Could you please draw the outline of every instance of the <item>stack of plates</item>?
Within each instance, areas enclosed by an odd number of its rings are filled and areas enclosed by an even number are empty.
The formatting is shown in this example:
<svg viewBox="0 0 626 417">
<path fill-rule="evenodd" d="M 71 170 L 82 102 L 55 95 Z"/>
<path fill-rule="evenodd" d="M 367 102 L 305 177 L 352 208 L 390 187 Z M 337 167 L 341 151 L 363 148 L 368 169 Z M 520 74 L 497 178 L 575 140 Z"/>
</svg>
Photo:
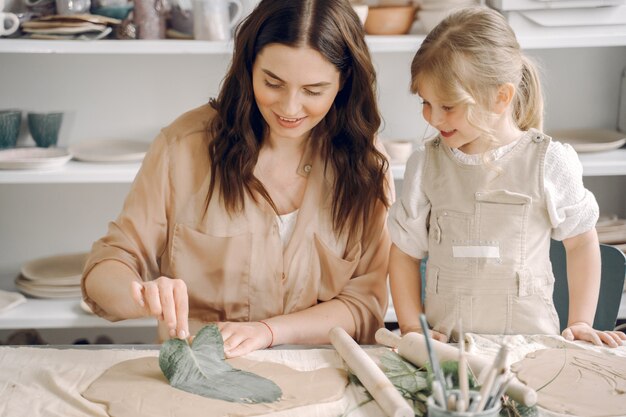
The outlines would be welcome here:
<svg viewBox="0 0 626 417">
<path fill-rule="evenodd" d="M 37 259 L 24 264 L 21 269 L 21 275 L 17 277 L 15 283 L 18 289 L 23 293 L 34 297 L 43 298 L 56 298 L 81 297 L 80 282 L 83 268 L 85 264 L 87 253 L 74 253 Z"/>
<path fill-rule="evenodd" d="M 600 243 L 608 244 L 617 247 L 626 253 L 626 219 L 621 219 L 616 216 L 612 216 L 610 217 L 601 217 L 596 224 L 596 228 Z"/>
<path fill-rule="evenodd" d="M 68 150 L 72 155 L 74 159 L 87 162 L 103 162 L 107 163 L 118 162 L 138 162 L 142 161 L 150 146 L 150 142 L 136 140 L 118 139 L 104 139 L 100 140 L 90 140 L 71 145 Z"/>
<path fill-rule="evenodd" d="M 555 140 L 561 142 L 570 144 L 577 152 L 600 152 L 613 150 L 622 147 L 626 142 L 626 134 L 618 131 L 606 129 L 564 129 L 546 132 Z"/>
</svg>

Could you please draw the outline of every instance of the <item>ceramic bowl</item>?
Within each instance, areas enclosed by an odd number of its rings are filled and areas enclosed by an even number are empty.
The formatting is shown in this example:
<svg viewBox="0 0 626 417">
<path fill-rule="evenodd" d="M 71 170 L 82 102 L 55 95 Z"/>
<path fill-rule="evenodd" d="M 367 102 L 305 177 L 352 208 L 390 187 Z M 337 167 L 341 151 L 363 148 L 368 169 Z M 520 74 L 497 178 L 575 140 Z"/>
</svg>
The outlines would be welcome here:
<svg viewBox="0 0 626 417">
<path fill-rule="evenodd" d="M 59 112 L 47 113 L 31 113 L 33 112 L 27 114 L 27 119 L 30 132 L 37 146 L 44 147 L 56 146 L 58 140 L 58 136 L 62 122 L 63 117 L 63 113 Z"/>
<path fill-rule="evenodd" d="M 410 5 L 405 6 L 384 6 L 370 7 L 368 13 L 367 18 L 364 25 L 366 33 L 372 35 L 399 35 L 408 33 L 414 21 L 417 10 L 416 6 Z"/>
<path fill-rule="evenodd" d="M 18 110 L 2 110 L 0 113 L 0 148 L 10 148 L 15 147 L 19 135 L 22 115 L 22 112 Z"/>
<path fill-rule="evenodd" d="M 121 20 L 125 20 L 128 16 L 133 8 L 134 7 L 132 3 L 127 4 L 103 6 L 91 10 L 91 14 L 99 15 L 112 18 Z"/>
</svg>

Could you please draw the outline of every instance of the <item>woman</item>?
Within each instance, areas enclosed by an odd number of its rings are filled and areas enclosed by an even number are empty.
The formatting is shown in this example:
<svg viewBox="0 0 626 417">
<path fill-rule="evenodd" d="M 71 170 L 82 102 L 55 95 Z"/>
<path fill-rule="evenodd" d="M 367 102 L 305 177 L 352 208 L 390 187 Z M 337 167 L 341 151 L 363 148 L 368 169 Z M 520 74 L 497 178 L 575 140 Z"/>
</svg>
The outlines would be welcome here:
<svg viewBox="0 0 626 417">
<path fill-rule="evenodd" d="M 328 330 L 339 325 L 360 342 L 372 343 L 374 331 L 380 327 L 387 304 L 386 277 L 390 242 L 385 223 L 392 183 L 388 178 L 388 163 L 374 143 L 380 121 L 376 103 L 374 74 L 360 21 L 346 0 L 264 0 L 237 29 L 233 59 L 217 99 L 178 118 L 158 135 L 145 159 L 118 219 L 111 224 L 107 235 L 95 243 L 83 275 L 83 296 L 96 313 L 111 320 L 153 316 L 158 317 L 160 338 L 189 336 L 207 322 L 217 322 L 223 337 L 226 356 L 232 357 L 277 344 L 328 344 Z"/>
</svg>

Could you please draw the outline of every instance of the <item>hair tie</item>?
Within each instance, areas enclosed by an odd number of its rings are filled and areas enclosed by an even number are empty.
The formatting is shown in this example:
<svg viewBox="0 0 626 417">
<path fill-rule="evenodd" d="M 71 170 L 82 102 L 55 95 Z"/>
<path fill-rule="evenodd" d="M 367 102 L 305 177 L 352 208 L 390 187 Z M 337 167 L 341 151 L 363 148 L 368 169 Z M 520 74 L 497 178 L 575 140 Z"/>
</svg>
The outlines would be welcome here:
<svg viewBox="0 0 626 417">
<path fill-rule="evenodd" d="M 271 348 L 273 344 L 274 336 L 274 334 L 271 328 L 265 321 L 261 320 L 259 322 L 265 325 L 269 331 L 271 335 L 271 341 L 269 345 L 268 344 L 268 348 Z"/>
</svg>

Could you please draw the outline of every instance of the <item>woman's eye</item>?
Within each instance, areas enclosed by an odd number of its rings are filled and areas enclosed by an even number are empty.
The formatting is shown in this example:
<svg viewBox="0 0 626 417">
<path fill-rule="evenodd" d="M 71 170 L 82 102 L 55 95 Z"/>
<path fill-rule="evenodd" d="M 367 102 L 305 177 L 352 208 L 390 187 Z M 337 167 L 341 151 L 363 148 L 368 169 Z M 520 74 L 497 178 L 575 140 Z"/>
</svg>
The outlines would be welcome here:
<svg viewBox="0 0 626 417">
<path fill-rule="evenodd" d="M 447 112 L 452 111 L 454 107 L 450 106 L 442 106 L 442 109 Z"/>
<path fill-rule="evenodd" d="M 319 96 L 323 93 L 314 91 L 306 89 L 305 90 L 304 89 L 305 93 L 306 94 L 310 96 Z"/>
<path fill-rule="evenodd" d="M 264 82 L 266 86 L 270 88 L 277 89 L 281 87 L 281 85 L 279 84 L 274 84 L 266 80 Z"/>
</svg>

